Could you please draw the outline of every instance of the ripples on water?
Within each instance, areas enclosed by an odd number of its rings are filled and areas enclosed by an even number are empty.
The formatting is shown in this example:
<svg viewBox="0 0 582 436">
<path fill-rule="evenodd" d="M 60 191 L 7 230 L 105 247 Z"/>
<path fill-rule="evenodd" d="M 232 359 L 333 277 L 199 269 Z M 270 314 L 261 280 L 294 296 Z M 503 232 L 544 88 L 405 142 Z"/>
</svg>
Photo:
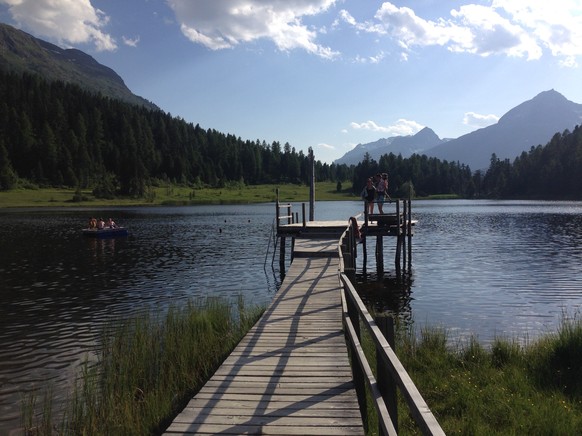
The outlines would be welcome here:
<svg viewBox="0 0 582 436">
<path fill-rule="evenodd" d="M 241 294 L 249 304 L 268 304 L 279 284 L 279 272 L 271 267 L 273 245 L 270 236 L 275 213 L 274 204 L 243 206 L 214 206 L 91 210 L 0 210 L 0 417 L 0 433 L 18 424 L 22 393 L 54 385 L 57 398 L 64 397 L 84 356 L 91 351 L 103 325 L 110 320 L 146 309 L 161 310 L 189 299 L 211 295 L 234 300 Z M 554 330 L 564 315 L 575 316 L 582 303 L 582 202 L 565 202 L 413 201 L 413 217 L 419 220 L 413 240 L 413 273 L 403 281 L 389 271 L 380 278 L 374 273 L 373 242 L 368 243 L 368 275 L 358 275 L 357 288 L 365 300 L 379 312 L 395 312 L 408 324 L 443 325 L 455 339 L 475 335 L 485 344 L 497 335 L 523 339 Z M 110 216 L 131 230 L 128 238 L 101 240 L 83 238 L 79 232 L 91 215 Z M 346 219 L 361 210 L 360 202 L 325 202 L 316 204 L 316 219 Z M 385 238 L 385 267 L 392 267 L 395 239 Z"/>
<path fill-rule="evenodd" d="M 22 394 L 37 389 L 41 392 L 48 386 L 53 386 L 58 400 L 71 386 L 72 376 L 94 346 L 102 327 L 110 320 L 146 309 L 164 310 L 170 305 L 205 296 L 219 296 L 235 302 L 241 294 L 248 304 L 267 305 L 279 284 L 278 271 L 271 267 L 272 256 L 266 256 L 270 238 L 275 210 L 274 205 L 173 208 L 147 208 L 100 211 L 75 210 L 47 211 L 0 211 L 0 293 L 2 300 L 0 313 L 0 432 L 18 424 Z M 119 224 L 129 227 L 130 237 L 102 240 L 83 237 L 80 232 L 92 214 L 106 218 L 111 214 Z"/>
<path fill-rule="evenodd" d="M 579 316 L 582 299 L 582 277 L 580 273 L 582 262 L 582 202 L 525 202 L 451 201 L 413 202 L 413 216 L 419 220 L 413 240 L 413 272 L 410 283 L 386 283 L 385 288 L 395 290 L 402 299 L 395 303 L 384 305 L 389 312 L 397 312 L 404 318 L 421 325 L 435 325 L 445 327 L 453 339 L 475 336 L 483 343 L 488 343 L 497 336 L 508 337 L 523 342 L 534 339 L 543 333 L 554 331 L 564 318 Z M 360 285 L 361 292 L 365 295 L 370 283 Z M 386 302 L 376 300 L 376 307 Z"/>
</svg>

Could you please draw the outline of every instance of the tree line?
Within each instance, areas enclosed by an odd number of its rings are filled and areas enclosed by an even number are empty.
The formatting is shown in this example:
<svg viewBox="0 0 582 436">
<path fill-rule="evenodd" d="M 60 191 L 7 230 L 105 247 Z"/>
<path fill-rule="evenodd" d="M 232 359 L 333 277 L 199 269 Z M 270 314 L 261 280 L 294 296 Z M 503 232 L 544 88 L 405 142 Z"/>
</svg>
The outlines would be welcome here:
<svg viewBox="0 0 582 436">
<path fill-rule="evenodd" d="M 529 153 L 525 151 L 512 162 L 508 159 L 500 160 L 494 153 L 491 157 L 489 168 L 484 172 L 480 170 L 474 172 L 467 166 L 458 162 L 448 162 L 416 154 L 406 159 L 393 154 L 383 155 L 378 162 L 365 155 L 364 160 L 353 169 L 353 193 L 360 192 L 367 177 L 382 172 L 389 172 L 389 194 L 395 196 L 408 197 L 409 193 L 415 196 L 421 196 L 449 194 L 465 198 L 582 200 L 582 126 L 578 125 L 571 132 L 567 130 L 561 133 L 556 133 L 546 145 L 531 146 Z"/>
<path fill-rule="evenodd" d="M 247 184 L 272 183 L 309 183 L 309 157 L 287 143 L 243 140 L 239 137 L 194 125 L 162 111 L 149 109 L 87 92 L 75 85 L 57 81 L 48 83 L 36 75 L 0 73 L 0 189 L 10 189 L 20 180 L 24 179 L 40 186 L 57 186 L 93 188 L 102 195 L 116 195 L 143 196 L 149 185 L 160 181 L 197 186 L 223 187 L 230 182 L 241 182 Z M 319 180 L 335 180 L 349 175 L 347 166 L 339 167 L 315 161 L 315 177 Z"/>
<path fill-rule="evenodd" d="M 271 183 L 310 183 L 310 158 L 287 143 L 244 140 L 234 135 L 206 129 L 165 112 L 134 105 L 85 91 L 76 85 L 59 82 L 48 82 L 36 75 L 0 72 L 0 190 L 11 189 L 24 180 L 39 186 L 58 186 L 82 189 L 90 188 L 98 196 L 111 198 L 117 195 L 143 197 L 152 185 L 166 182 L 193 186 L 225 187 L 232 183 L 254 184 Z M 473 173 L 469 167 L 459 162 L 449 162 L 421 155 L 404 158 L 400 155 L 385 154 L 377 162 L 368 155 L 358 165 L 338 165 L 315 162 L 315 180 L 337 182 L 337 189 L 359 194 L 367 178 L 379 172 L 389 172 L 390 196 L 450 194 L 465 198 L 581 198 L 582 145 L 580 127 L 571 132 L 556 134 L 546 146 L 539 145 L 517 157 L 513 163 L 508 160 L 501 161 L 493 154 L 488 171 Z M 351 179 L 352 185 L 343 190 L 341 183 Z"/>
<path fill-rule="evenodd" d="M 530 148 L 529 152 L 524 152 L 511 163 L 509 159 L 501 160 L 493 153 L 489 168 L 480 181 L 480 194 L 485 197 L 492 198 L 501 198 L 582 200 L 582 134 L 582 127 L 578 124 L 571 133 L 568 129 L 562 133 L 556 133 L 550 141 L 544 146 L 540 145 Z"/>
</svg>

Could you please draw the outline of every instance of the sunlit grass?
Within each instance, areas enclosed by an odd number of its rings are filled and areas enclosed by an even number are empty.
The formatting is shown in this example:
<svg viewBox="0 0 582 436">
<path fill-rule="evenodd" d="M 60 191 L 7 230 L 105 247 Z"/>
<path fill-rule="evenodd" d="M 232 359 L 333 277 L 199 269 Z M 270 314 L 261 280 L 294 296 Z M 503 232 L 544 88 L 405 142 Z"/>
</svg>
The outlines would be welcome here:
<svg viewBox="0 0 582 436">
<path fill-rule="evenodd" d="M 56 428 L 59 434 L 81 435 L 139 435 L 160 433 L 213 373 L 260 316 L 263 310 L 259 308 L 246 309 L 240 300 L 237 311 L 222 300 L 208 299 L 203 302 L 190 302 L 182 307 L 172 306 L 162 318 L 152 311 L 110 324 L 102 334 L 96 362 L 85 362 L 70 401 L 65 404 L 61 420 L 54 417 L 49 394 L 45 396 L 45 405 L 38 417 L 34 415 L 36 396 L 25 399 L 23 406 L 23 425 L 29 434 L 48 435 Z"/>
<path fill-rule="evenodd" d="M 557 333 L 549 334 L 533 342 L 523 345 L 514 340 L 499 337 L 487 348 L 481 345 L 474 338 L 451 347 L 446 330 L 441 328 L 423 328 L 420 332 L 408 331 L 398 335 L 397 354 L 446 434 L 477 435 L 542 434 L 568 435 L 581 433 L 582 426 L 582 324 L 579 320 L 563 322 Z M 400 397 L 399 408 L 399 434 L 420 434 L 408 412 L 407 407 Z M 374 353 L 370 341 L 365 341 L 368 356 Z M 372 420 L 369 434 L 376 434 L 376 423 Z"/>
<path fill-rule="evenodd" d="M 247 186 L 240 184 L 234 184 L 223 188 L 194 188 L 185 186 L 171 185 L 153 187 L 144 198 L 126 198 L 104 199 L 95 198 L 90 190 L 83 190 L 78 192 L 73 189 L 58 189 L 48 188 L 36 189 L 32 187 L 15 189 L 8 191 L 0 191 L 0 207 L 64 207 L 68 206 L 83 207 L 169 205 L 220 204 L 240 204 L 274 202 L 276 198 L 276 190 L 279 189 L 280 200 L 285 202 L 294 201 L 309 201 L 309 187 L 305 185 L 286 184 L 276 185 L 259 185 Z M 349 192 L 351 182 L 344 182 L 342 190 L 338 192 L 336 182 L 320 182 L 316 184 L 315 199 L 323 201 L 332 200 L 355 200 L 360 199 Z"/>
</svg>

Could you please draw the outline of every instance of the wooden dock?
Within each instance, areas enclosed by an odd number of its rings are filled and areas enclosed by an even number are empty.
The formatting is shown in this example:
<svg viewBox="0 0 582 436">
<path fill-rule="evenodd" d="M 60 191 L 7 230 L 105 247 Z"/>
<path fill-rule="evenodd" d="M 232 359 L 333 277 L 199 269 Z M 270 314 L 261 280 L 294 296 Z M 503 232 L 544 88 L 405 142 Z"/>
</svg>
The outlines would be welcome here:
<svg viewBox="0 0 582 436">
<path fill-rule="evenodd" d="M 207 383 L 194 397 L 168 428 L 166 434 L 254 434 L 329 435 L 365 434 L 354 386 L 342 324 L 341 286 L 338 274 L 339 262 L 336 236 L 331 236 L 326 239 L 296 239 L 294 247 L 294 259 L 278 292 L 262 317 Z"/>
<path fill-rule="evenodd" d="M 302 216 L 300 220 L 298 212 L 292 212 L 292 203 L 280 204 L 277 195 L 276 210 L 276 234 L 280 244 L 279 264 L 281 272 L 285 270 L 286 240 L 289 239 L 293 242 L 296 238 L 311 238 L 315 239 L 335 236 L 339 238 L 345 230 L 348 223 L 358 227 L 359 239 L 362 243 L 362 269 L 365 273 L 367 266 L 367 239 L 375 239 L 376 244 L 374 253 L 376 258 L 376 267 L 378 274 L 384 274 L 384 237 L 393 237 L 396 241 L 394 260 L 395 271 L 397 275 L 411 272 L 412 256 L 412 238 L 417 221 L 412 219 L 411 210 L 411 200 L 396 199 L 384 204 L 385 212 L 381 214 L 368 214 L 368 205 L 364 203 L 364 212 L 355 215 L 346 220 L 324 221 L 307 220 L 304 203 L 302 207 Z M 355 259 L 357 255 L 357 249 L 352 241 L 349 248 L 352 262 L 347 268 L 355 272 Z"/>
</svg>

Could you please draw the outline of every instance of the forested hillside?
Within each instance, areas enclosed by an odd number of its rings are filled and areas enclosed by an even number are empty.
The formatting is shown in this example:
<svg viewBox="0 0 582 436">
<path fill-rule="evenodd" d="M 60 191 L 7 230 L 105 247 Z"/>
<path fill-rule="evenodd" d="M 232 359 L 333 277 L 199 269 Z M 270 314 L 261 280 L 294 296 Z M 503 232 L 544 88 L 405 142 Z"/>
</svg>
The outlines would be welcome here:
<svg viewBox="0 0 582 436">
<path fill-rule="evenodd" d="M 160 111 L 132 105 L 108 98 L 93 95 L 76 86 L 59 82 L 45 82 L 37 76 L 10 74 L 2 74 L 0 78 L 0 189 L 9 189 L 21 178 L 42 186 L 61 186 L 85 188 L 96 188 L 97 193 L 106 196 L 118 195 L 143 196 L 149 185 L 161 181 L 196 185 L 221 186 L 233 181 L 249 184 L 283 182 L 308 183 L 308 157 L 288 144 L 243 140 L 234 136 L 203 128 Z M 348 177 L 347 167 L 339 168 L 316 162 L 316 179 L 321 180 L 334 180 Z"/>
<path fill-rule="evenodd" d="M 0 190 L 11 189 L 23 181 L 40 186 L 67 187 L 92 190 L 96 196 L 111 198 L 118 195 L 141 197 L 146 195 L 150 187 L 166 182 L 193 186 L 225 187 L 231 184 L 290 183 L 309 183 L 309 157 L 286 143 L 244 140 L 239 137 L 194 125 L 164 112 L 92 94 L 76 86 L 62 82 L 46 82 L 38 76 L 0 73 Z M 414 155 L 407 159 L 391 154 L 381 156 L 377 162 L 367 155 L 357 166 L 330 165 L 315 161 L 315 180 L 339 182 L 352 179 L 352 192 L 358 196 L 368 176 L 387 171 L 390 176 L 390 192 L 391 196 L 450 194 L 466 198 L 517 198 L 582 199 L 582 133 L 579 127 L 555 135 L 548 145 L 536 147 L 516 158 L 513 163 L 508 159 L 501 161 L 493 154 L 490 167 L 484 174 L 458 162 L 449 162 L 426 156 Z"/>
<path fill-rule="evenodd" d="M 493 155 L 488 169 L 481 183 L 481 194 L 486 197 L 499 198 L 522 198 L 565 199 L 582 200 L 582 128 L 579 124 L 572 132 L 566 131 L 555 135 L 547 145 L 543 146 L 532 147 L 529 152 L 524 152 L 511 163 L 508 159 L 502 161 Z"/>
<path fill-rule="evenodd" d="M 484 174 L 480 171 L 472 173 L 469 167 L 458 163 L 441 161 L 433 157 L 414 155 L 407 159 L 391 154 L 382 156 L 378 163 L 368 156 L 353 169 L 353 189 L 355 193 L 362 189 L 365 178 L 383 171 L 389 171 L 390 195 L 407 196 L 411 187 L 413 195 L 423 196 L 438 194 L 452 194 L 465 198 L 521 199 L 582 200 L 582 126 L 576 126 L 572 132 L 557 133 L 548 144 L 530 148 L 530 152 L 524 152 L 512 162 L 508 159 L 500 160 L 496 155 L 492 155 L 489 169 Z"/>
</svg>

